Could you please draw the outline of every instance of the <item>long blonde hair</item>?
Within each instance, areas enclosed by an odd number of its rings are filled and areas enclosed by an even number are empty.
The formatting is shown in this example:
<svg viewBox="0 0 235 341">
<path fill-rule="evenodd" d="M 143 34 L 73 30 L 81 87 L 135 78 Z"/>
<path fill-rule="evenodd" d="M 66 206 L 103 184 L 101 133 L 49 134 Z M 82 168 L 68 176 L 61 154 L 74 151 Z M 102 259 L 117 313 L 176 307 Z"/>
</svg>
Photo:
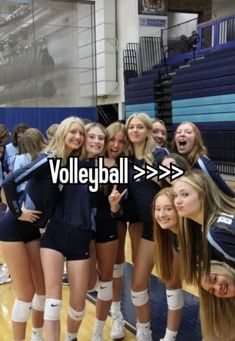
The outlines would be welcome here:
<svg viewBox="0 0 235 341">
<path fill-rule="evenodd" d="M 145 113 L 140 112 L 142 113 L 133 113 L 128 119 L 126 123 L 126 128 L 127 132 L 132 119 L 137 118 L 142 121 L 143 125 L 144 124 L 148 131 L 148 136 L 146 139 L 143 153 L 145 162 L 152 164 L 154 160 L 153 151 L 155 147 L 155 143 L 152 136 L 152 121 L 150 117 Z M 128 141 L 126 149 L 126 154 L 129 156 L 135 156 L 134 149 L 132 143 L 131 143 L 128 138 Z M 128 132 L 127 135 L 128 137 Z"/>
<path fill-rule="evenodd" d="M 191 168 L 192 167 L 193 167 L 199 158 L 199 157 L 203 155 L 207 155 L 208 153 L 206 146 L 204 144 L 201 133 L 197 126 L 195 124 L 191 122 L 186 121 L 181 123 L 177 126 L 177 127 L 175 131 L 174 137 L 172 141 L 172 149 L 171 147 L 172 152 L 178 153 L 178 150 L 175 142 L 175 138 L 177 131 L 180 127 L 181 125 L 185 124 L 189 124 L 192 128 L 195 135 L 195 140 L 194 145 L 192 149 L 188 154 L 184 155 Z"/>
<path fill-rule="evenodd" d="M 203 219 L 202 225 L 186 217 L 180 219 L 180 231 L 179 235 L 182 266 L 182 270 L 185 281 L 189 283 L 194 283 L 196 284 L 202 272 L 210 273 L 210 258 L 207 237 L 208 230 L 217 217 L 222 212 L 229 214 L 234 214 L 235 210 L 235 199 L 229 197 L 220 191 L 209 176 L 201 171 L 197 170 L 193 170 L 188 172 L 177 180 L 175 181 L 184 181 L 194 187 L 198 194 L 201 202 L 201 207 Z"/>
<path fill-rule="evenodd" d="M 47 143 L 42 134 L 38 129 L 34 128 L 28 128 L 24 133 L 19 142 L 19 154 L 23 154 L 27 153 L 31 155 L 31 159 L 34 160 L 45 147 L 46 147 Z"/>
<path fill-rule="evenodd" d="M 113 122 L 113 123 L 109 125 L 106 129 L 107 138 L 106 139 L 106 145 L 107 147 L 107 143 L 119 132 L 122 132 L 124 137 L 125 143 L 126 145 L 127 141 L 127 135 L 125 127 L 125 125 L 119 122 Z M 124 145 L 124 150 L 122 154 L 123 155 L 125 155 L 125 147 Z"/>
<path fill-rule="evenodd" d="M 59 125 L 51 141 L 44 151 L 49 152 L 50 152 L 54 154 L 57 158 L 61 158 L 62 160 L 62 165 L 65 165 L 67 161 L 66 149 L 65 138 L 70 129 L 72 124 L 74 123 L 78 123 L 81 127 L 83 131 L 85 138 L 85 130 L 84 125 L 81 119 L 75 116 L 70 116 L 72 117 L 65 118 Z M 80 156 L 83 146 L 78 150 L 74 150 L 71 154 L 70 156 Z"/>
<path fill-rule="evenodd" d="M 86 138 L 87 136 L 87 135 L 92 128 L 98 127 L 103 133 L 105 138 L 105 143 L 107 139 L 106 128 L 101 124 L 97 122 L 89 122 L 91 123 L 87 123 L 85 126 Z M 80 159 L 83 159 L 81 160 L 87 159 L 87 152 L 85 144 L 84 143 L 84 148 L 82 148 L 82 151 Z M 100 156 L 103 156 L 104 154 L 104 149 L 103 149 L 100 155 L 97 155 L 97 157 Z M 105 144 L 104 145 L 105 147 Z"/>
<path fill-rule="evenodd" d="M 170 229 L 163 230 L 158 223 L 155 218 L 155 205 L 157 198 L 161 196 L 165 196 L 168 198 L 176 212 L 177 217 L 178 215 L 176 210 L 174 207 L 174 203 L 173 190 L 170 186 L 170 188 L 165 188 L 158 192 L 155 197 L 153 201 L 152 208 L 152 214 L 154 225 L 154 242 L 155 250 L 154 254 L 156 270 L 159 275 L 159 277 L 165 282 L 171 281 L 174 274 L 173 262 L 174 258 L 174 251 L 173 253 L 175 235 Z"/>
<path fill-rule="evenodd" d="M 235 311 L 235 298 L 219 298 L 211 294 L 199 286 L 199 295 L 200 313 L 201 327 L 204 341 L 212 341 L 216 340 L 221 341 L 235 341 L 235 325 L 234 321 Z"/>
</svg>

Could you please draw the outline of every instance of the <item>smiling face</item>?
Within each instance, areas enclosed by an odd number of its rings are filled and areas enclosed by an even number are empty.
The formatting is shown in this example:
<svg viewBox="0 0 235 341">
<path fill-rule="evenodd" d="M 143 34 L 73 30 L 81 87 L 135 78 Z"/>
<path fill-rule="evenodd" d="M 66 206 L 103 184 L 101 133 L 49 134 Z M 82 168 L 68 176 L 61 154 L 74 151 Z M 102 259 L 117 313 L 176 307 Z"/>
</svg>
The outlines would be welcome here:
<svg viewBox="0 0 235 341">
<path fill-rule="evenodd" d="M 167 137 L 167 132 L 165 126 L 160 122 L 157 121 L 153 123 L 152 128 L 152 135 L 155 142 L 157 146 L 157 147 L 161 147 L 165 146 Z"/>
<path fill-rule="evenodd" d="M 175 229 L 178 225 L 178 216 L 176 211 L 169 198 L 165 195 L 159 195 L 156 200 L 155 202 L 154 211 L 154 216 L 157 222 L 162 229 L 168 229 L 175 230 Z"/>
<path fill-rule="evenodd" d="M 149 133 L 148 129 L 144 123 L 137 117 L 133 117 L 129 123 L 127 130 L 128 137 L 131 143 L 136 144 L 141 144 L 145 142 L 147 138 Z"/>
<path fill-rule="evenodd" d="M 95 127 L 91 127 L 87 132 L 86 140 L 85 145 L 87 153 L 87 157 L 90 158 L 98 156 L 103 152 L 105 143 L 105 135 L 101 128 L 97 126 L 93 126 Z"/>
<path fill-rule="evenodd" d="M 187 154 L 192 151 L 193 148 L 195 143 L 196 135 L 194 131 L 193 126 L 189 123 L 185 123 L 181 124 L 177 127 L 175 135 L 175 143 L 179 154 Z"/>
<path fill-rule="evenodd" d="M 176 208 L 179 215 L 179 216 L 189 218 L 193 220 L 198 221 L 198 219 L 201 215 L 201 211 L 202 204 L 201 199 L 197 190 L 191 185 L 183 181 L 179 180 L 178 180 L 174 182 L 173 186 L 174 204 Z"/>
<path fill-rule="evenodd" d="M 107 145 L 106 149 L 108 157 L 114 159 L 115 159 L 121 155 L 123 153 L 125 145 L 125 137 L 123 132 L 122 131 L 118 131 L 107 141 Z"/>
<path fill-rule="evenodd" d="M 235 284 L 233 280 L 229 277 L 224 275 L 217 274 L 212 272 L 209 276 L 202 276 L 201 281 L 201 286 L 207 291 L 211 294 L 212 294 L 218 297 L 224 298 L 235 297 Z"/>
<path fill-rule="evenodd" d="M 75 123 L 72 123 L 69 129 L 69 130 L 65 136 L 64 141 L 68 155 L 73 151 L 76 150 L 80 149 L 84 142 L 84 130 L 82 126 L 77 122 L 73 122 Z"/>
</svg>

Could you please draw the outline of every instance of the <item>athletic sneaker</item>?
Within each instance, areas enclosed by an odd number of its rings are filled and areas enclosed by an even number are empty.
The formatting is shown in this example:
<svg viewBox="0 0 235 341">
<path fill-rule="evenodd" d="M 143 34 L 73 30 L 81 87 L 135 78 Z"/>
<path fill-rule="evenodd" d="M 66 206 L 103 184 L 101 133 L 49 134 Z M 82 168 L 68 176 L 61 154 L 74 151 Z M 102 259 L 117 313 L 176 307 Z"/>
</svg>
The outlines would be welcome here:
<svg viewBox="0 0 235 341">
<path fill-rule="evenodd" d="M 114 313 L 111 313 L 112 324 L 110 336 L 111 336 L 111 338 L 115 340 L 124 338 L 124 321 L 122 313 L 119 311 L 118 311 Z"/>
<path fill-rule="evenodd" d="M 92 340 L 90 341 L 104 341 L 103 336 L 97 332 L 94 332 L 92 336 Z"/>
<path fill-rule="evenodd" d="M 13 280 L 11 278 L 6 264 L 3 264 L 0 270 L 0 284 L 4 284 L 9 283 Z"/>
<path fill-rule="evenodd" d="M 137 328 L 136 339 L 136 341 L 152 341 L 152 334 L 150 329 L 148 328 Z"/>
</svg>

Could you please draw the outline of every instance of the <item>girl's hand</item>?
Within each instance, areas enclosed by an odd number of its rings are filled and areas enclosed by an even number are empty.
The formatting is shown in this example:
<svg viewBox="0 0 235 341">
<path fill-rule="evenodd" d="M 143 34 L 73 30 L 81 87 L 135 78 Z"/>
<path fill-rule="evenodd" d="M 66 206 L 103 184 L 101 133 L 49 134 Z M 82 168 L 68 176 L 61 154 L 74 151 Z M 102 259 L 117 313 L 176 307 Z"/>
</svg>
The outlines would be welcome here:
<svg viewBox="0 0 235 341">
<path fill-rule="evenodd" d="M 117 185 L 114 185 L 114 186 L 111 193 L 108 198 L 111 207 L 111 211 L 114 213 L 118 212 L 120 208 L 120 206 L 119 204 L 123 196 L 124 196 L 127 191 L 127 189 L 125 189 L 121 194 L 118 190 L 117 192 Z"/>
<path fill-rule="evenodd" d="M 27 221 L 32 223 L 36 221 L 40 218 L 40 214 L 43 212 L 36 210 L 32 210 L 25 208 L 24 204 L 23 203 L 21 210 L 22 210 L 22 214 L 18 217 L 18 220 L 23 221 Z"/>
</svg>

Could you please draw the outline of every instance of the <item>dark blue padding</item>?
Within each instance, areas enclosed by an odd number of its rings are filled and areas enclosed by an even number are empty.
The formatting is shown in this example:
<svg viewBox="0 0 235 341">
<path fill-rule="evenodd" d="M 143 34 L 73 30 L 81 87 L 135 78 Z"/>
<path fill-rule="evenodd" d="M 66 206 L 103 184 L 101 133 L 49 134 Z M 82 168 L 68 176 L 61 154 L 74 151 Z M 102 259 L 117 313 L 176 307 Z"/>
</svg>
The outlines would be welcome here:
<svg viewBox="0 0 235 341">
<path fill-rule="evenodd" d="M 204 70 L 200 72 L 200 68 L 198 72 L 190 73 L 190 71 L 186 74 L 182 74 L 182 75 L 177 72 L 173 77 L 173 84 L 183 83 L 187 81 L 193 81 L 207 79 L 225 76 L 228 75 L 234 75 L 235 73 L 235 65 L 228 65 L 230 66 L 225 65 L 225 66 L 218 68 L 212 68 L 208 70 Z M 187 68 L 187 70 L 190 70 L 190 68 Z"/>
<path fill-rule="evenodd" d="M 97 120 L 96 108 L 92 107 L 86 107 L 77 108 L 79 107 L 61 108 L 18 108 L 2 107 L 0 110 L 0 117 L 1 123 L 6 125 L 10 132 L 13 128 L 13 127 L 20 122 L 25 122 L 31 127 L 39 129 L 43 134 L 51 124 L 61 122 L 65 118 L 69 116 L 77 116 L 81 118 L 89 119 L 93 121 Z"/>
<path fill-rule="evenodd" d="M 153 102 L 154 99 L 153 96 L 142 96 L 144 97 L 140 97 L 128 99 L 128 97 L 125 101 L 126 106 L 127 105 L 136 104 L 140 104 L 149 102 Z"/>
<path fill-rule="evenodd" d="M 227 76 L 209 79 L 202 80 L 198 80 L 193 82 L 188 82 L 177 84 L 173 84 L 172 87 L 173 93 L 178 92 L 195 90 L 197 89 L 212 88 L 218 86 L 225 86 L 231 84 L 235 84 L 235 75 L 230 75 L 232 76 Z"/>
<path fill-rule="evenodd" d="M 151 326 L 153 333 L 153 340 L 157 341 L 161 338 L 163 338 L 166 326 L 166 321 L 167 307 L 166 300 L 165 285 L 159 281 L 157 277 L 152 275 L 151 278 L 150 292 L 151 310 Z M 201 338 L 198 308 L 198 299 L 197 297 L 186 292 L 184 292 L 184 297 L 185 303 L 184 312 L 179 331 L 177 337 L 177 341 L 201 341 L 202 337 Z M 132 265 L 125 263 L 125 270 L 122 300 L 122 309 L 125 320 L 129 322 L 131 325 L 135 326 L 136 322 L 136 316 L 135 309 L 131 301 L 130 289 L 131 287 Z"/>
<path fill-rule="evenodd" d="M 151 89 L 158 80 L 154 81 L 153 80 L 147 81 L 146 81 L 143 79 L 136 78 L 136 82 L 133 82 L 125 85 L 125 92 L 134 90 L 143 89 L 143 86 L 146 89 Z"/>
<path fill-rule="evenodd" d="M 138 81 L 150 81 L 150 80 L 154 81 L 159 79 L 159 75 L 157 71 L 156 70 L 152 73 L 144 76 L 137 77 L 139 78 L 131 78 L 129 80 L 129 84 L 137 82 L 136 81 L 136 79 L 138 79 Z"/>
<path fill-rule="evenodd" d="M 186 99 L 191 98 L 195 98 L 211 96 L 229 94 L 234 94 L 235 92 L 235 83 L 234 85 L 230 85 L 218 87 L 204 89 L 204 88 L 196 90 L 192 90 L 188 91 L 185 90 L 181 92 L 178 92 L 174 91 L 172 96 L 173 98 L 173 100 Z"/>
<path fill-rule="evenodd" d="M 219 56 L 221 57 L 225 56 L 224 57 L 235 54 L 235 48 L 233 47 L 231 48 L 225 48 L 218 50 L 214 51 L 210 51 L 210 52 L 206 54 L 206 56 L 208 59 L 213 58 L 218 58 Z"/>
<path fill-rule="evenodd" d="M 228 129 L 232 131 L 235 131 L 235 121 L 227 122 L 208 122 L 204 121 L 206 122 L 197 122 L 196 124 L 202 133 L 204 132 L 202 131 L 213 131 L 217 132 L 224 131 L 228 131 Z M 179 123 L 173 123 L 173 130 L 175 130 Z"/>
<path fill-rule="evenodd" d="M 235 56 L 232 56 L 234 57 L 218 59 L 210 61 L 206 60 L 205 59 L 204 63 L 198 64 L 194 64 L 192 63 L 190 67 L 181 68 L 177 71 L 177 75 L 187 74 L 188 72 L 192 73 L 196 72 L 200 72 L 204 70 L 213 69 L 215 69 L 221 67 L 235 64 Z"/>
<path fill-rule="evenodd" d="M 130 99 L 134 99 L 134 98 L 138 99 L 139 97 L 143 97 L 145 96 L 149 98 L 150 96 L 152 97 L 152 101 L 154 101 L 155 91 L 153 86 L 151 89 L 146 89 L 144 88 L 133 91 L 127 91 L 125 94 L 125 98 L 126 100 Z"/>
</svg>

